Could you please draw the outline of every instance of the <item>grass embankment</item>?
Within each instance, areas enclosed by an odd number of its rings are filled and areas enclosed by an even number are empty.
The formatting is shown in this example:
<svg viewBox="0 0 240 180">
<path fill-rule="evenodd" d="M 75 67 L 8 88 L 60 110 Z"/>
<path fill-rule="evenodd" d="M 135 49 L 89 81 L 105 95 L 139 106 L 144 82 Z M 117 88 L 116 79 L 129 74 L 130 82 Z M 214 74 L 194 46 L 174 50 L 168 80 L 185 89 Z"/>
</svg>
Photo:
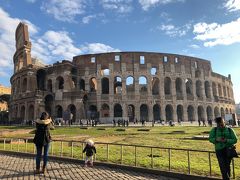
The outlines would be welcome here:
<svg viewBox="0 0 240 180">
<path fill-rule="evenodd" d="M 52 133 L 53 139 L 64 140 L 83 141 L 88 138 L 92 138 L 96 142 L 97 152 L 97 160 L 102 161 L 108 161 L 116 163 L 121 163 L 129 165 L 133 165 L 137 164 L 137 166 L 157 168 L 163 170 L 169 170 L 169 151 L 166 149 L 137 147 L 136 149 L 137 155 L 135 160 L 135 146 L 124 146 L 121 151 L 121 146 L 110 145 L 108 148 L 109 154 L 107 158 L 107 144 L 99 144 L 100 142 L 107 143 L 116 143 L 128 145 L 137 145 L 142 146 L 142 145 L 158 147 L 187 149 L 212 151 L 214 150 L 214 146 L 206 140 L 193 140 L 192 137 L 197 136 L 202 136 L 207 135 L 211 128 L 207 127 L 191 127 L 181 126 L 171 127 L 163 126 L 161 127 L 130 127 L 126 128 L 112 127 L 90 127 L 87 129 L 81 129 L 78 127 L 57 127 Z M 171 150 L 171 157 L 170 166 L 173 171 L 188 173 L 188 156 L 190 159 L 190 165 L 191 173 L 202 175 L 209 175 L 209 154 L 205 152 L 190 152 L 189 157 L 187 151 Z M 50 154 L 59 155 L 69 156 L 70 156 L 73 151 L 73 157 L 83 159 L 82 149 L 83 143 L 73 142 L 73 150 L 71 144 L 72 143 L 63 142 L 63 152 L 61 149 L 61 142 L 54 142 L 50 150 Z M 33 152 L 34 148 L 33 144 L 28 144 L 27 148 L 25 144 L 7 144 L 5 148 L 15 150 L 19 149 L 23 151 Z M 212 175 L 219 176 L 220 174 L 215 154 L 211 154 Z M 239 165 L 240 161 L 239 159 L 235 159 L 235 169 L 236 177 L 240 179 L 240 169 Z M 33 134 L 23 134 L 19 135 L 16 130 L 16 134 L 11 134 L 10 138 L 29 137 L 33 137 Z M 235 128 L 236 134 L 240 137 L 240 128 Z M 240 151 L 240 142 L 237 145 L 237 150 Z M 151 129 L 148 131 L 138 131 L 141 129 Z M 25 128 L 23 127 L 16 127 L 15 130 Z M 0 131 L 5 128 L 7 127 L 0 127 Z M 3 146 L 1 143 L 0 147 L 2 150 Z M 14 130 L 13 126 L 10 130 Z"/>
</svg>

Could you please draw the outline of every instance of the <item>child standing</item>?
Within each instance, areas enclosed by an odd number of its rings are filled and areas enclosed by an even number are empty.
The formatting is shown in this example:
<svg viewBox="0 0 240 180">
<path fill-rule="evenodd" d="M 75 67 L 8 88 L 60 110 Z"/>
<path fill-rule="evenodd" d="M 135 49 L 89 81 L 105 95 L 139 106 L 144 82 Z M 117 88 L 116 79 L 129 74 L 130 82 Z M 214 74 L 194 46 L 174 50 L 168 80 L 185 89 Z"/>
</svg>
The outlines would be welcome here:
<svg viewBox="0 0 240 180">
<path fill-rule="evenodd" d="M 93 158 L 94 152 L 96 155 L 96 149 L 94 145 L 94 142 L 93 141 L 89 139 L 89 140 L 86 141 L 86 145 L 83 151 L 84 154 L 86 151 L 85 166 L 86 168 L 89 162 L 90 166 L 93 166 Z"/>
</svg>

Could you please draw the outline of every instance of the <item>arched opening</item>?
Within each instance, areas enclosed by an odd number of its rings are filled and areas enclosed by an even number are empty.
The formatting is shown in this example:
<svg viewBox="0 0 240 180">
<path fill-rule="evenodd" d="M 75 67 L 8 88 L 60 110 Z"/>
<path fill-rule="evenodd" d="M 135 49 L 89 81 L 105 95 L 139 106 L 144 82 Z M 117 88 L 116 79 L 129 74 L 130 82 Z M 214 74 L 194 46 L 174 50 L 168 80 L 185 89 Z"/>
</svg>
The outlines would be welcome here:
<svg viewBox="0 0 240 180">
<path fill-rule="evenodd" d="M 204 121 L 205 120 L 204 117 L 204 108 L 202 106 L 198 106 L 198 121 Z"/>
<path fill-rule="evenodd" d="M 115 104 L 114 107 L 114 117 L 122 117 L 123 109 L 122 111 L 122 106 L 119 104 Z"/>
<path fill-rule="evenodd" d="M 101 75 L 104 76 L 108 76 L 110 74 L 110 70 L 106 68 L 107 69 L 102 69 L 101 71 Z"/>
<path fill-rule="evenodd" d="M 24 122 L 25 118 L 25 106 L 22 106 L 20 110 L 20 118 L 21 122 Z"/>
<path fill-rule="evenodd" d="M 161 120 L 161 115 L 160 106 L 157 104 L 156 103 L 153 107 L 153 119 L 154 121 L 158 121 Z"/>
<path fill-rule="evenodd" d="M 177 118 L 178 122 L 184 121 L 183 120 L 183 106 L 182 105 L 178 105 L 177 108 Z"/>
<path fill-rule="evenodd" d="M 224 108 L 222 106 L 221 111 L 221 117 L 224 118 L 225 114 Z"/>
<path fill-rule="evenodd" d="M 135 85 L 134 78 L 132 76 L 128 76 L 126 79 L 126 89 L 127 93 L 131 93 L 135 91 Z"/>
<path fill-rule="evenodd" d="M 147 92 L 147 78 L 144 76 L 140 76 L 139 79 L 139 84 L 140 94 L 146 94 Z"/>
<path fill-rule="evenodd" d="M 164 82 L 164 91 L 165 95 L 171 95 L 171 79 L 169 77 L 165 77 Z"/>
<path fill-rule="evenodd" d="M 193 96 L 193 85 L 192 80 L 188 78 L 188 79 L 185 80 L 186 92 L 187 96 L 189 97 Z"/>
<path fill-rule="evenodd" d="M 53 103 L 53 99 L 54 100 L 52 95 L 47 95 L 45 98 L 45 111 L 49 113 L 50 116 L 52 116 Z"/>
<path fill-rule="evenodd" d="M 159 95 L 159 79 L 157 77 L 153 77 L 152 80 L 152 95 Z"/>
<path fill-rule="evenodd" d="M 28 115 L 28 120 L 33 121 L 34 119 L 34 106 L 32 105 L 29 106 Z"/>
<path fill-rule="evenodd" d="M 212 90 L 214 98 L 216 95 L 217 97 L 217 90 L 216 85 L 213 81 L 212 86 Z"/>
<path fill-rule="evenodd" d="M 178 100 L 183 99 L 182 83 L 182 79 L 178 78 L 177 78 L 175 82 L 176 89 L 176 93 L 177 97 Z"/>
<path fill-rule="evenodd" d="M 197 80 L 196 83 L 196 94 L 198 98 L 201 98 L 202 96 L 202 84 L 200 80 Z"/>
<path fill-rule="evenodd" d="M 79 82 L 79 90 L 81 90 L 85 91 L 85 81 L 82 79 L 80 79 Z"/>
<path fill-rule="evenodd" d="M 207 110 L 207 120 L 213 120 L 213 116 L 212 109 L 209 105 L 206 110 Z"/>
<path fill-rule="evenodd" d="M 214 114 L 215 118 L 220 117 L 220 114 L 219 109 L 220 108 L 216 107 L 214 109 Z"/>
<path fill-rule="evenodd" d="M 37 72 L 37 86 L 38 90 L 45 90 L 45 80 L 46 74 L 45 70 L 41 69 L 40 68 Z"/>
<path fill-rule="evenodd" d="M 69 110 L 72 115 L 72 119 L 70 119 L 71 121 L 70 122 L 71 124 L 76 122 L 76 109 L 75 105 L 71 104 L 67 106 L 69 107 L 67 109 Z M 71 116 L 70 115 L 70 117 L 71 117 Z"/>
<path fill-rule="evenodd" d="M 25 78 L 23 79 L 22 88 L 22 92 L 26 92 L 27 90 L 27 78 Z"/>
<path fill-rule="evenodd" d="M 156 67 L 152 67 L 150 71 L 150 74 L 153 75 L 157 75 L 157 68 Z"/>
<path fill-rule="evenodd" d="M 206 98 L 211 98 L 211 94 L 210 91 L 211 93 L 210 88 L 210 83 L 207 81 L 205 81 L 204 85 L 205 83 L 205 92 Z"/>
<path fill-rule="evenodd" d="M 187 109 L 188 117 L 188 121 L 192 122 L 195 121 L 194 114 L 194 107 L 190 105 L 189 105 Z"/>
<path fill-rule="evenodd" d="M 229 114 L 228 108 L 225 109 L 225 114 Z"/>
<path fill-rule="evenodd" d="M 52 92 L 52 80 L 50 78 L 47 82 L 47 91 Z"/>
<path fill-rule="evenodd" d="M 218 93 L 221 98 L 222 96 L 222 88 L 220 84 L 218 84 Z"/>
<path fill-rule="evenodd" d="M 168 122 L 171 121 L 169 120 L 174 121 L 173 118 L 173 109 L 172 105 L 167 105 L 165 109 L 166 117 L 166 121 Z"/>
<path fill-rule="evenodd" d="M 128 104 L 128 113 L 129 121 L 132 122 L 134 121 L 135 117 L 135 109 L 134 105 L 130 104 L 129 106 Z"/>
<path fill-rule="evenodd" d="M 146 104 L 142 104 L 140 107 L 140 121 L 148 121 L 148 106 Z"/>
<path fill-rule="evenodd" d="M 90 104 L 89 109 L 87 113 L 87 118 L 90 119 L 94 119 L 98 118 L 98 116 L 97 107 L 95 105 L 91 105 Z"/>
<path fill-rule="evenodd" d="M 118 76 L 114 77 L 114 86 L 113 84 L 114 88 L 114 94 L 117 94 L 122 93 L 122 78 Z"/>
<path fill-rule="evenodd" d="M 200 78 L 201 74 L 201 71 L 200 70 L 196 70 L 195 73 L 195 78 Z"/>
<path fill-rule="evenodd" d="M 107 104 L 103 104 L 101 108 L 102 110 L 102 117 L 109 117 L 110 115 L 109 110 L 109 106 Z"/>
<path fill-rule="evenodd" d="M 60 76 L 56 78 L 56 89 L 64 89 L 64 81 L 63 77 Z"/>
<path fill-rule="evenodd" d="M 62 106 L 58 105 L 55 107 L 55 110 L 56 118 L 62 118 L 63 116 L 63 110 Z"/>
<path fill-rule="evenodd" d="M 97 81 L 95 77 L 94 77 L 90 79 L 89 82 L 90 92 L 96 92 L 97 88 Z"/>
<path fill-rule="evenodd" d="M 105 77 L 103 78 L 102 78 L 101 82 L 102 90 L 102 94 L 109 94 L 109 79 Z"/>
<path fill-rule="evenodd" d="M 76 77 L 72 77 L 72 83 L 71 88 L 73 89 L 77 87 L 77 78 Z"/>
</svg>

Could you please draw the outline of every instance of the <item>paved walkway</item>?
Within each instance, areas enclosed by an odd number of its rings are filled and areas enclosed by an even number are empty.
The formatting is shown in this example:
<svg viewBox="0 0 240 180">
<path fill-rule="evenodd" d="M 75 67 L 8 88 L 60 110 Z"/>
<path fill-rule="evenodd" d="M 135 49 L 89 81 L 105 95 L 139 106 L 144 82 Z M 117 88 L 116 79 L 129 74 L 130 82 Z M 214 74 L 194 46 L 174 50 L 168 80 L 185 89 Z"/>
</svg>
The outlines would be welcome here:
<svg viewBox="0 0 240 180">
<path fill-rule="evenodd" d="M 87 179 L 95 180 L 93 179 L 100 180 L 146 180 L 177 180 L 173 178 L 162 177 L 157 175 L 128 171 L 130 170 L 124 170 L 116 168 L 112 168 L 101 166 L 96 166 L 91 168 L 85 167 L 81 164 L 71 163 L 60 161 L 50 161 L 48 165 L 48 172 L 44 175 L 35 175 L 34 172 L 35 162 L 34 158 L 30 157 L 22 157 L 19 155 L 14 155 L 0 154 L 0 179 L 5 179 L 21 180 L 26 179 L 30 180 L 35 179 L 53 179 L 68 180 L 72 179 L 81 180 L 89 180 Z"/>
</svg>

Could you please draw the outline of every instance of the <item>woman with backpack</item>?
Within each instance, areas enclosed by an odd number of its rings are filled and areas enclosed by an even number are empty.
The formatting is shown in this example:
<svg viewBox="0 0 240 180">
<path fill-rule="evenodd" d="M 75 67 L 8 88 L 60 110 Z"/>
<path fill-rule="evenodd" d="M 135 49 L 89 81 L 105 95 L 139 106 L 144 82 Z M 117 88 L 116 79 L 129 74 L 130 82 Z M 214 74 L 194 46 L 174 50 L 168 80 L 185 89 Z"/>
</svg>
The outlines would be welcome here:
<svg viewBox="0 0 240 180">
<path fill-rule="evenodd" d="M 230 174 L 230 164 L 232 159 L 233 158 L 229 156 L 228 152 L 228 148 L 232 147 L 233 145 L 237 143 L 237 137 L 233 129 L 226 127 L 224 119 L 222 117 L 218 117 L 215 119 L 217 126 L 217 127 L 212 128 L 211 132 L 210 130 L 209 141 L 215 145 L 215 148 L 216 154 L 221 172 L 223 180 L 229 180 L 231 175 Z"/>
</svg>

